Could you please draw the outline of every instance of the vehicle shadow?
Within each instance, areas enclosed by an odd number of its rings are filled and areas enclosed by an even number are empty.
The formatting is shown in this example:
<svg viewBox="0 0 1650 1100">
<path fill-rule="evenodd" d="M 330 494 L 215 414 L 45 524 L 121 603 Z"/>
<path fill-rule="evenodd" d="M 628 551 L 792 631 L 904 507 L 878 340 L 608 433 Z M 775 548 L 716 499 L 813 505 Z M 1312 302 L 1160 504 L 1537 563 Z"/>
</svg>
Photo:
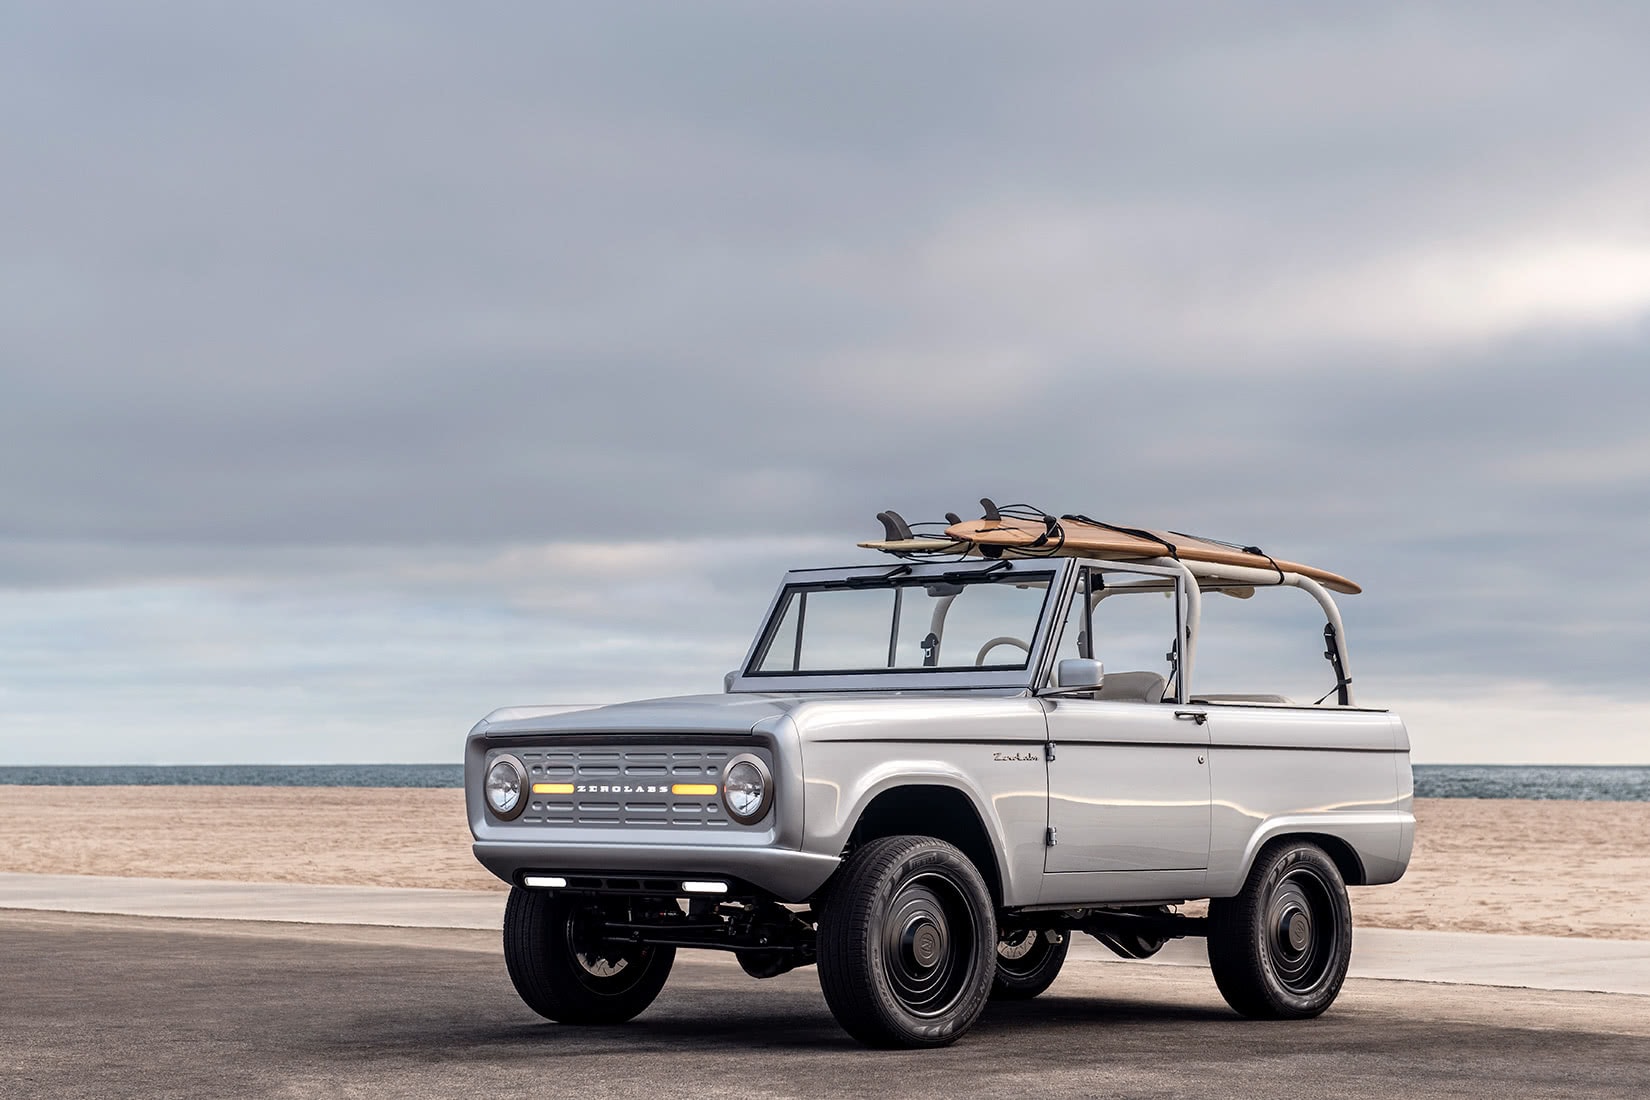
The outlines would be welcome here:
<svg viewBox="0 0 1650 1100">
<path fill-rule="evenodd" d="M 1243 1018 L 1223 1007 L 1188 1005 L 1131 998 L 1046 995 L 1029 1001 L 993 1001 L 987 1008 L 976 1028 L 1012 1027 L 1018 1029 L 1034 1028 L 1040 1025 L 1064 1025 L 1079 1021 L 1086 1026 L 1135 1025 L 1158 1023 L 1245 1023 Z"/>
<path fill-rule="evenodd" d="M 369 1046 L 377 1051 L 396 1050 L 424 1059 L 531 1058 L 572 1053 L 584 1057 L 692 1051 L 698 1058 L 761 1052 L 790 1054 L 864 1049 L 839 1027 L 818 992 L 805 990 L 773 992 L 750 990 L 739 996 L 664 998 L 636 1020 L 616 1026 L 572 1026 L 525 1016 L 507 1004 L 499 1006 L 510 1016 L 447 1015 L 438 1011 L 363 1016 L 332 1032 L 336 1047 Z M 1026 1002 L 992 1002 L 970 1033 L 970 1038 L 1032 1040 L 1075 1029 L 1091 1035 L 1168 1026 L 1245 1024 L 1245 1020 L 1221 1008 L 1103 997 L 1049 996 Z"/>
</svg>

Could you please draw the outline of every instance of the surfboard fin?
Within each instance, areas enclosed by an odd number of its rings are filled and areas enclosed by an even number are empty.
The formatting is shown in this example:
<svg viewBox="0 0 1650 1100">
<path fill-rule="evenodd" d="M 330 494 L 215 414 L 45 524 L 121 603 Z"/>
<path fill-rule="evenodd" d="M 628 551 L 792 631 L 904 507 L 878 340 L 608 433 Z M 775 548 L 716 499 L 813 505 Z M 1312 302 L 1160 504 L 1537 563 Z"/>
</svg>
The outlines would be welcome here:
<svg viewBox="0 0 1650 1100">
<path fill-rule="evenodd" d="M 890 541 L 902 541 L 912 539 L 912 533 L 910 527 L 898 513 L 891 510 L 878 513 L 876 518 L 883 524 L 886 534 L 886 538 Z"/>
<path fill-rule="evenodd" d="M 983 519 L 990 521 L 1000 521 L 1001 515 L 996 504 L 989 498 L 980 498 L 980 504 L 984 512 Z"/>
<path fill-rule="evenodd" d="M 953 512 L 943 513 L 948 524 L 953 526 L 962 522 L 962 518 Z"/>
</svg>

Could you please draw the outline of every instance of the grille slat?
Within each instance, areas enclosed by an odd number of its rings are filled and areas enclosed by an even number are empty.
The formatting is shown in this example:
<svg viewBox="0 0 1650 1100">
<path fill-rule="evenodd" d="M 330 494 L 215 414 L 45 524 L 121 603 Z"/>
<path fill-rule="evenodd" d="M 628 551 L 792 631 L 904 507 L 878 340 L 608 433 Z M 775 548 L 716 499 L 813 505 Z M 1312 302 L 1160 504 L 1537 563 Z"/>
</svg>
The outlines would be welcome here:
<svg viewBox="0 0 1650 1100">
<path fill-rule="evenodd" d="M 512 825 L 589 825 L 613 827 L 679 827 L 692 830 L 733 826 L 716 796 L 682 796 L 671 790 L 678 783 L 719 783 L 722 766 L 736 753 L 753 750 L 706 747 L 643 746 L 632 749 L 568 748 L 513 750 L 527 767 L 529 783 L 573 784 L 574 790 L 531 798 L 526 811 Z M 772 766 L 770 754 L 764 749 L 758 754 Z"/>
</svg>

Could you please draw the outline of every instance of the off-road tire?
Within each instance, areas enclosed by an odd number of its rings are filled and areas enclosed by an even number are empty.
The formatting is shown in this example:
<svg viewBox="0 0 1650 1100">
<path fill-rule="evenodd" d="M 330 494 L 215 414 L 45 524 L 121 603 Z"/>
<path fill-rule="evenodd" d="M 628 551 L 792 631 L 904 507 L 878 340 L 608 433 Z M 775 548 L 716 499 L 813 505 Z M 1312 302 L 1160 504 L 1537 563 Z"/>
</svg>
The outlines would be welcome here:
<svg viewBox="0 0 1650 1100">
<path fill-rule="evenodd" d="M 1030 930 L 1023 935 L 1033 938 L 1028 951 L 1017 957 L 1005 956 L 1005 950 L 1016 950 L 1027 945 L 1024 940 L 999 940 L 997 962 L 990 997 L 999 1000 L 1029 1000 L 1046 991 L 1059 975 L 1070 947 L 1070 933 L 1063 931 Z"/>
<path fill-rule="evenodd" d="M 588 901 L 553 892 L 513 887 L 507 903 L 503 927 L 504 954 L 509 975 L 521 999 L 538 1014 L 560 1023 L 598 1025 L 623 1023 L 645 1010 L 659 994 L 673 966 L 674 947 L 631 945 L 602 947 L 600 956 L 575 950 L 574 944 L 586 922 L 599 918 Z"/>
<path fill-rule="evenodd" d="M 853 853 L 839 870 L 821 911 L 818 928 L 818 972 L 826 1001 L 839 1024 L 858 1041 L 873 1047 L 936 1047 L 951 1044 L 972 1026 L 986 1005 L 996 967 L 996 930 L 993 900 L 978 870 L 958 848 L 944 841 L 924 836 L 896 836 L 871 841 Z"/>
<path fill-rule="evenodd" d="M 1210 900 L 1207 948 L 1215 981 L 1228 1005 L 1244 1016 L 1268 1019 L 1295 1019 L 1319 1016 L 1333 1003 L 1346 977 L 1352 947 L 1352 919 L 1349 899 L 1338 867 L 1322 849 L 1310 842 L 1284 840 L 1265 848 L 1253 865 L 1243 889 L 1236 897 Z"/>
</svg>

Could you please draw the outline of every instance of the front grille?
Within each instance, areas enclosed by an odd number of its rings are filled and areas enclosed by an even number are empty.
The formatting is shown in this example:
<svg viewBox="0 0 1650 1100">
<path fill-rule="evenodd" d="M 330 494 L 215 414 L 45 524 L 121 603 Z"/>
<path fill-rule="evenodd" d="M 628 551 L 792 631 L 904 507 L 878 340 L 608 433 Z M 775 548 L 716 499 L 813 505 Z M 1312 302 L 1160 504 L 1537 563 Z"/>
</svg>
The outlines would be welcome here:
<svg viewBox="0 0 1650 1100">
<path fill-rule="evenodd" d="M 571 747 L 515 750 L 528 772 L 528 784 L 572 785 L 573 791 L 531 795 L 529 805 L 514 824 L 526 825 L 632 826 L 693 829 L 741 829 L 728 817 L 717 795 L 683 795 L 671 793 L 676 784 L 719 785 L 725 761 L 749 748 L 647 746 L 614 748 Z M 767 751 L 758 752 L 772 767 Z"/>
</svg>

